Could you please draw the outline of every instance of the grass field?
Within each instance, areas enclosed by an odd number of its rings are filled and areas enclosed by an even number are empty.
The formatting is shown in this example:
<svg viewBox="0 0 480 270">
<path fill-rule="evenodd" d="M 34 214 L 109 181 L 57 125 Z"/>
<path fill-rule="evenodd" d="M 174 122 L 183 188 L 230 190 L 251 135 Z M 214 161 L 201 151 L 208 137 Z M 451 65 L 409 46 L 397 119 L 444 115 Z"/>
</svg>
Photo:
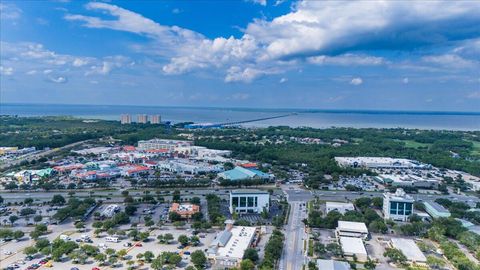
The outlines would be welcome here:
<svg viewBox="0 0 480 270">
<path fill-rule="evenodd" d="M 471 152 L 472 155 L 476 156 L 480 156 L 480 142 L 476 141 L 468 141 L 473 143 L 473 150 Z"/>
<path fill-rule="evenodd" d="M 429 147 L 431 144 L 426 143 L 422 143 L 411 140 L 394 140 L 398 142 L 403 142 L 405 143 L 405 147 L 409 148 L 413 148 L 417 149 L 423 147 Z"/>
</svg>

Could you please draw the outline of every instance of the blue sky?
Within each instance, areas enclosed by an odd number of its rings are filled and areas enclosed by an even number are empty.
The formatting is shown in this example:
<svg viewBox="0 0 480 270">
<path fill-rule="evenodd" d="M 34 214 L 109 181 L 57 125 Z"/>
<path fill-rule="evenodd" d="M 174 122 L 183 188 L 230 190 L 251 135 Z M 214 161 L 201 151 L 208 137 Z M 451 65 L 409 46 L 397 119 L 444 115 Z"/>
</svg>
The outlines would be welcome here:
<svg viewBox="0 0 480 270">
<path fill-rule="evenodd" d="M 133 105 L 298 108 L 341 109 L 426 110 L 480 111 L 480 1 L 281 1 L 277 0 L 223 1 L 65 1 L 2 1 L 0 5 L 1 25 L 0 101 L 4 103 L 121 104 Z"/>
</svg>

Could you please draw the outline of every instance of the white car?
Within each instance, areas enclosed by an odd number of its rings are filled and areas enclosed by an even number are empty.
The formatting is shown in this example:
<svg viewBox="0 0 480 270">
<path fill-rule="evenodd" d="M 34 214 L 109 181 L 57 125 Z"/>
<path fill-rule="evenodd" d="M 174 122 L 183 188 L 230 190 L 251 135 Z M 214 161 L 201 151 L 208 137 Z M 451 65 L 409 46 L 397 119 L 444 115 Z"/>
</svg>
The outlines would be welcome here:
<svg viewBox="0 0 480 270">
<path fill-rule="evenodd" d="M 10 251 L 4 251 L 4 254 L 7 255 L 11 255 L 14 253 Z"/>
</svg>

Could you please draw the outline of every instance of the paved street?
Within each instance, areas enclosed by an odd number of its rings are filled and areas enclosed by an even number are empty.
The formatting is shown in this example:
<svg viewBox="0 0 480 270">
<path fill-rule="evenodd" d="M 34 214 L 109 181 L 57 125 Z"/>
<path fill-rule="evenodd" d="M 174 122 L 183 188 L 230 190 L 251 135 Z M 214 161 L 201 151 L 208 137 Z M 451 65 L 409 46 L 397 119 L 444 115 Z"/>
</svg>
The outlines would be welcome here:
<svg viewBox="0 0 480 270">
<path fill-rule="evenodd" d="M 302 220 L 306 218 L 306 201 L 314 197 L 312 197 L 310 192 L 297 188 L 290 190 L 288 189 L 284 190 L 290 203 L 291 208 L 288 223 L 285 228 L 285 243 L 282 255 L 279 264 L 279 268 L 282 270 L 300 270 L 305 260 L 304 240 L 307 238 Z"/>
</svg>

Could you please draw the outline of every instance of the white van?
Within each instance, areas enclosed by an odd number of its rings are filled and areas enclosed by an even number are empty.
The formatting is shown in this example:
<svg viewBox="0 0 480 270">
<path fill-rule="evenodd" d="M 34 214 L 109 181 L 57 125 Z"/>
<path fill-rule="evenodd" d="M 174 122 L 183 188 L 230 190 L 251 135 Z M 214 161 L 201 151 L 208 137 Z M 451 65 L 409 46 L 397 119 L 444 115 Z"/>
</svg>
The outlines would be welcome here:
<svg viewBox="0 0 480 270">
<path fill-rule="evenodd" d="M 62 234 L 59 238 L 62 240 L 67 241 L 71 240 L 71 238 L 67 235 Z"/>
<path fill-rule="evenodd" d="M 111 242 L 118 243 L 118 241 L 119 241 L 117 237 L 107 237 L 104 239 L 108 242 Z"/>
</svg>

